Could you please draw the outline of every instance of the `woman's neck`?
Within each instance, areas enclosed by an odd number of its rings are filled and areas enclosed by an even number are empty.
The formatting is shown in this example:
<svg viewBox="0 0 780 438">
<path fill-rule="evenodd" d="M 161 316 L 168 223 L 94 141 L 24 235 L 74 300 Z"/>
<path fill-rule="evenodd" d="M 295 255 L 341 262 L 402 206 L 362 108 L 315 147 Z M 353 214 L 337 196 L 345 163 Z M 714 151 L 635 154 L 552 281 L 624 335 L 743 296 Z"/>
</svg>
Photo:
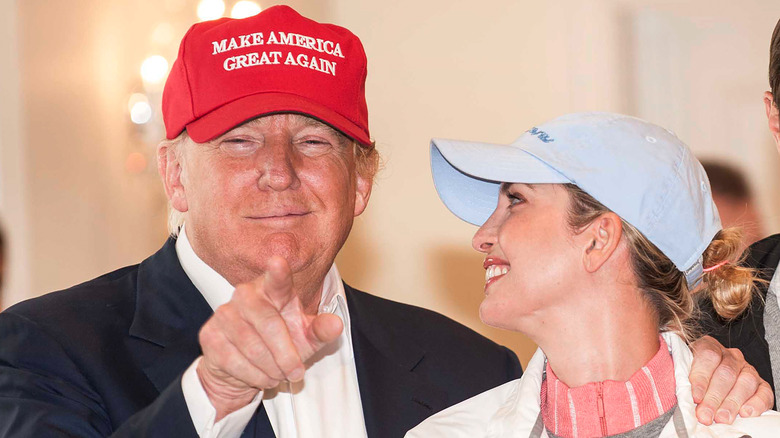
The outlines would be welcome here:
<svg viewBox="0 0 780 438">
<path fill-rule="evenodd" d="M 541 317 L 544 321 L 537 330 L 528 330 L 527 335 L 538 344 L 547 357 L 550 365 L 560 380 L 572 388 L 588 383 L 609 380 L 625 381 L 651 359 L 659 349 L 658 324 L 653 312 L 637 290 L 623 290 L 610 290 L 608 294 L 603 290 L 589 295 L 579 293 L 586 299 L 569 301 L 566 308 L 552 309 Z"/>
</svg>

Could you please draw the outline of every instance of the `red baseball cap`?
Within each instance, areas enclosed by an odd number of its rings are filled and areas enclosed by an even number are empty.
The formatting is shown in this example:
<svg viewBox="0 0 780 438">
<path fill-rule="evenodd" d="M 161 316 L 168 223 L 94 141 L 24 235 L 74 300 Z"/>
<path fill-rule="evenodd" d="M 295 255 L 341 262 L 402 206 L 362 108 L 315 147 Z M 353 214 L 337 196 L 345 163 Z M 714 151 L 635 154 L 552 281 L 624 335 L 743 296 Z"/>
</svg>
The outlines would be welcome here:
<svg viewBox="0 0 780 438">
<path fill-rule="evenodd" d="M 162 106 L 167 138 L 173 139 L 186 129 L 192 140 L 201 143 L 211 140 L 246 121 L 264 115 L 287 112 L 304 114 L 323 121 L 365 146 L 371 145 L 365 96 L 366 56 L 360 40 L 348 30 L 340 26 L 319 23 L 302 16 L 289 6 L 271 6 L 255 16 L 242 19 L 223 18 L 193 25 L 182 40 L 178 55 L 164 87 Z"/>
</svg>

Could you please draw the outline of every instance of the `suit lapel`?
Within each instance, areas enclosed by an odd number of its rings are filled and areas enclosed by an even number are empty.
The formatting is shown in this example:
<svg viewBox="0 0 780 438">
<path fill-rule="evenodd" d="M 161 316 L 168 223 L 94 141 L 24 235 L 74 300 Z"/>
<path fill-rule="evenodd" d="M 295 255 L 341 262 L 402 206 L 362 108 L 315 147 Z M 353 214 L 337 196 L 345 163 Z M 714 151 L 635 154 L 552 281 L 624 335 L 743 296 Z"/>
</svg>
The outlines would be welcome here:
<svg viewBox="0 0 780 438">
<path fill-rule="evenodd" d="M 134 319 L 129 331 L 131 336 L 144 341 L 138 348 L 155 351 L 142 355 L 150 358 L 141 365 L 146 375 L 159 391 L 163 390 L 189 366 L 200 353 L 200 349 L 197 336 L 200 328 L 213 312 L 203 297 L 189 279 L 180 264 L 175 249 L 175 239 L 171 238 L 166 243 L 163 248 L 142 263 L 139 268 Z"/>
<path fill-rule="evenodd" d="M 399 437 L 426 418 L 449 405 L 447 394 L 444 390 L 429 383 L 419 369 L 424 368 L 425 352 L 415 341 L 412 334 L 406 333 L 401 325 L 383 313 L 384 301 L 353 289 L 345 284 L 351 322 L 351 330 L 359 387 L 367 431 L 369 438 Z"/>
</svg>

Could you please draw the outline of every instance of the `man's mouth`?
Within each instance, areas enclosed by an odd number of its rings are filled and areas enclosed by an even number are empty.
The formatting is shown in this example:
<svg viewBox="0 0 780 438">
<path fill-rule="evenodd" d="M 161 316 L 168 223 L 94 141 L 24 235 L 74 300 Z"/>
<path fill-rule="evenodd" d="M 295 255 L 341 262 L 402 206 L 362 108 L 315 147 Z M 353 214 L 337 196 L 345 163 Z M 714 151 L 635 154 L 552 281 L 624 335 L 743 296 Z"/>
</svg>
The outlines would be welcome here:
<svg viewBox="0 0 780 438">
<path fill-rule="evenodd" d="M 508 273 L 511 269 L 508 262 L 494 257 L 489 257 L 484 260 L 483 266 L 486 270 L 485 279 L 485 289 L 489 286 Z"/>
<path fill-rule="evenodd" d="M 277 208 L 272 210 L 268 210 L 251 214 L 246 216 L 248 219 L 259 220 L 277 220 L 294 219 L 306 216 L 311 212 L 305 208 L 295 207 L 290 208 Z"/>
<path fill-rule="evenodd" d="M 249 216 L 250 219 L 277 219 L 292 218 L 305 216 L 308 213 L 280 213 L 276 214 L 268 214 Z"/>
</svg>

